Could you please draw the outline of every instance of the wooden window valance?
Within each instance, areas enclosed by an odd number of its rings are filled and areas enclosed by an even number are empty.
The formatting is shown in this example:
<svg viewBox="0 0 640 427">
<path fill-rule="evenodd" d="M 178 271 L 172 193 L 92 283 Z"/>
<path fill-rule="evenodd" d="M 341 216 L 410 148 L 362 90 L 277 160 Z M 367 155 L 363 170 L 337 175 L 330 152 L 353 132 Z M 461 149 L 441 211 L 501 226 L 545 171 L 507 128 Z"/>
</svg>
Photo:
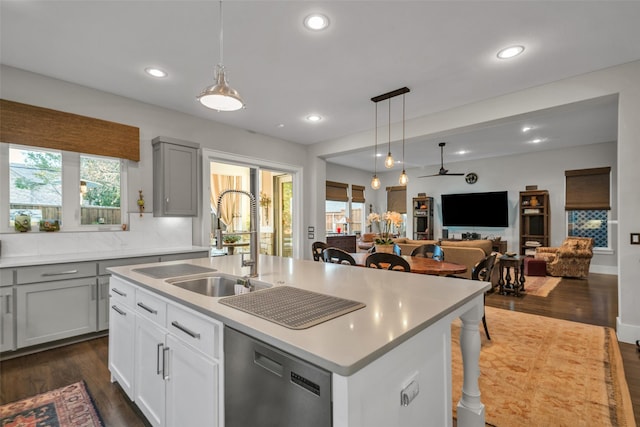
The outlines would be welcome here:
<svg viewBox="0 0 640 427">
<path fill-rule="evenodd" d="M 139 128 L 98 119 L 0 99 L 0 142 L 83 153 L 139 161 L 140 157 L 139 143 L 140 144 Z"/>
<path fill-rule="evenodd" d="M 330 181 L 326 181 L 326 200 L 347 202 L 349 200 L 348 195 L 347 188 L 348 190 L 348 184 Z"/>
<path fill-rule="evenodd" d="M 363 203 L 365 202 L 365 198 L 364 194 L 365 186 L 353 185 L 353 183 L 351 187 L 352 191 L 352 197 L 351 199 L 353 203 Z"/>
<path fill-rule="evenodd" d="M 407 213 L 406 200 L 406 186 L 394 186 L 392 187 L 386 187 L 387 195 L 387 211 L 394 211 L 400 213 Z"/>
<path fill-rule="evenodd" d="M 565 203 L 565 210 L 610 210 L 610 167 L 604 167 L 600 168 L 596 168 L 576 170 L 569 170 L 565 171 L 566 188 Z"/>
</svg>

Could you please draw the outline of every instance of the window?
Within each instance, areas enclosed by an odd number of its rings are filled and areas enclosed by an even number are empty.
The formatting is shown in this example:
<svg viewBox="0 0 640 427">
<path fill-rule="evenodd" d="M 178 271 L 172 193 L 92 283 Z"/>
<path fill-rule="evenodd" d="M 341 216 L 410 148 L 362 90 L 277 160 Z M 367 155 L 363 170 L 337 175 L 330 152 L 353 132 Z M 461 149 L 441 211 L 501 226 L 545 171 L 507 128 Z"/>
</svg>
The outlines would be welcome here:
<svg viewBox="0 0 640 427">
<path fill-rule="evenodd" d="M 9 151 L 9 170 L 10 178 L 9 201 L 9 213 L 10 227 L 14 228 L 16 215 L 22 218 L 28 217 L 31 229 L 38 229 L 41 220 L 61 220 L 62 208 L 62 154 L 58 151 L 39 150 L 11 147 Z M 22 227 L 30 228 L 23 223 Z M 20 230 L 20 225 L 15 229 Z"/>
<path fill-rule="evenodd" d="M 566 192 L 565 197 L 565 209 L 567 213 L 567 236 L 582 237 L 591 237 L 594 241 L 594 248 L 609 248 L 609 230 L 608 226 L 610 207 L 610 167 L 596 168 L 565 171 Z"/>
<path fill-rule="evenodd" d="M 364 229 L 365 213 L 365 200 L 364 191 L 366 187 L 352 184 L 351 187 L 352 192 L 351 197 L 351 210 L 350 217 L 351 233 L 362 233 Z"/>
<path fill-rule="evenodd" d="M 341 183 L 330 181 L 326 181 L 326 199 L 325 206 L 326 228 L 326 233 L 342 233 L 347 231 L 348 215 L 348 203 L 349 199 L 347 189 L 348 191 L 348 184 Z"/>
<path fill-rule="evenodd" d="M 121 160 L 86 156 L 80 155 L 80 191 L 81 225 L 94 224 L 121 224 L 120 202 L 121 198 Z"/>
<path fill-rule="evenodd" d="M 0 143 L 0 168 L 3 180 L 8 178 L 7 192 L 0 191 L 1 221 L 0 231 L 32 231 L 58 229 L 74 230 L 81 226 L 98 225 L 117 225 L 122 223 L 121 199 L 123 198 L 124 176 L 123 162 L 119 159 L 86 155 L 72 152 Z M 16 227 L 16 217 L 20 219 Z"/>
</svg>

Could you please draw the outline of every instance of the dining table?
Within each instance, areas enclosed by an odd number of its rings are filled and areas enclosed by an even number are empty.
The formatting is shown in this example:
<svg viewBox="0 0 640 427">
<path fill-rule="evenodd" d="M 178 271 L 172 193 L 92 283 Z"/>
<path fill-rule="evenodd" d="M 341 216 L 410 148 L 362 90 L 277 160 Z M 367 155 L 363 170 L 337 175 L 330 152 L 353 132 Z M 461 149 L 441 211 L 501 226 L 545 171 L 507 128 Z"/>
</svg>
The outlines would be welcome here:
<svg viewBox="0 0 640 427">
<path fill-rule="evenodd" d="M 408 262 L 412 273 L 435 275 L 444 276 L 463 273 L 467 271 L 467 267 L 464 265 L 444 261 L 440 261 L 429 258 L 405 255 L 399 255 Z M 360 252 L 356 253 L 349 253 L 354 258 L 356 265 L 365 266 L 365 261 L 368 255 L 371 255 L 367 252 Z"/>
</svg>

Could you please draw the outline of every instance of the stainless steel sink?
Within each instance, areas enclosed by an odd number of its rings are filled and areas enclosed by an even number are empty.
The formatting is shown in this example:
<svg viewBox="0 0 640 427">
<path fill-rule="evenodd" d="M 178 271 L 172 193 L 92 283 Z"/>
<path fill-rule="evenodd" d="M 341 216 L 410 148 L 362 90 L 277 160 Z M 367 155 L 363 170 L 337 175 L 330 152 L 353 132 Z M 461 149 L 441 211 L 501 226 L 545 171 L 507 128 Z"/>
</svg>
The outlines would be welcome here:
<svg viewBox="0 0 640 427">
<path fill-rule="evenodd" d="M 189 291 L 212 297 L 220 297 L 236 295 L 241 292 L 236 292 L 236 285 L 243 286 L 243 283 L 248 283 L 248 288 L 251 292 L 272 287 L 269 283 L 259 281 L 252 279 L 247 279 L 237 276 L 222 274 L 215 274 L 202 277 L 186 279 L 178 278 L 167 280 L 167 282 L 173 285 Z"/>
</svg>

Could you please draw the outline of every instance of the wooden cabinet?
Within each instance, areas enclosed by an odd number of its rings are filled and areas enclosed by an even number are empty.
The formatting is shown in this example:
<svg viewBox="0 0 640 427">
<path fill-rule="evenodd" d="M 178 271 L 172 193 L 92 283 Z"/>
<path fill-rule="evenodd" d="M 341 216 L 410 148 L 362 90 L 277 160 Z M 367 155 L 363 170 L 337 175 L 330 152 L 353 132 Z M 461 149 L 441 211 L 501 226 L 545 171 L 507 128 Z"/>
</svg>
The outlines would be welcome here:
<svg viewBox="0 0 640 427">
<path fill-rule="evenodd" d="M 152 140 L 153 148 L 153 216 L 160 216 L 191 217 L 198 216 L 198 172 L 199 168 L 198 157 L 199 144 L 197 144 L 166 137 L 157 137 Z"/>
<path fill-rule="evenodd" d="M 549 226 L 550 216 L 550 207 L 548 190 L 535 190 L 533 191 L 524 191 L 519 193 L 520 228 L 519 254 L 533 256 L 535 253 L 535 248 L 539 246 L 549 246 L 550 238 L 550 230 Z"/>
<path fill-rule="evenodd" d="M 199 314 L 118 278 L 112 278 L 110 284 L 112 292 L 112 306 L 120 309 L 111 314 L 110 328 L 109 367 L 113 380 L 118 381 L 125 390 L 133 390 L 132 394 L 127 393 L 138 406 L 152 426 L 198 425 L 217 426 L 223 424 L 223 415 L 221 411 L 223 388 L 219 379 L 220 361 L 222 354 L 222 323 Z M 134 300 L 134 315 L 122 314 L 130 307 L 125 299 Z"/>
<path fill-rule="evenodd" d="M 341 249 L 349 253 L 354 253 L 357 251 L 356 246 L 356 235 L 335 235 L 333 236 L 327 236 L 326 241 L 327 245 Z"/>
<path fill-rule="evenodd" d="M 434 235 L 433 228 L 433 197 L 413 197 L 412 202 L 413 230 L 413 240 L 432 240 Z"/>
<path fill-rule="evenodd" d="M 5 287 L 0 287 L 0 352 L 15 350 L 15 336 L 14 329 L 15 307 L 14 290 L 13 286 L 9 286 Z"/>
</svg>

